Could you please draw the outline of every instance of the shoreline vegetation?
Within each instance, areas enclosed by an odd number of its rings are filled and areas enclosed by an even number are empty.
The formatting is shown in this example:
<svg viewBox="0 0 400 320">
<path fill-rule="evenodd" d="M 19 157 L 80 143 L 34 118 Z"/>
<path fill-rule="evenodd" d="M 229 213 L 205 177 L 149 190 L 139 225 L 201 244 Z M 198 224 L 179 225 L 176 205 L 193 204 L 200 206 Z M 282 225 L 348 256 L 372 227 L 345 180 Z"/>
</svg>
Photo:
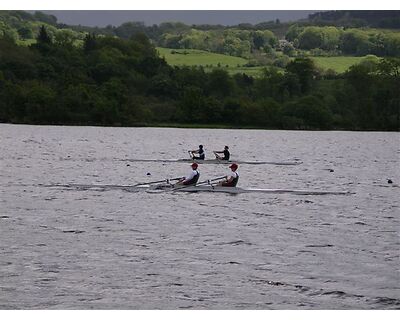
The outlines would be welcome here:
<svg viewBox="0 0 400 320">
<path fill-rule="evenodd" d="M 319 129 L 314 129 L 310 128 L 304 129 L 300 128 L 296 129 L 271 128 L 252 126 L 236 126 L 221 124 L 202 124 L 158 123 L 139 123 L 130 125 L 112 124 L 108 125 L 100 124 L 54 124 L 44 123 L 42 124 L 38 123 L 34 124 L 30 123 L 22 123 L 0 122 L 0 124 L 17 125 L 47 126 L 62 127 L 82 127 L 117 128 L 158 128 L 181 129 L 215 129 L 238 130 L 255 130 L 278 131 L 282 130 L 287 131 L 319 131 L 364 132 L 399 132 L 399 129 L 391 130 L 379 130 L 363 128 L 355 128 L 351 129 L 341 128 Z"/>
<path fill-rule="evenodd" d="M 115 27 L 96 29 L 79 26 L 58 25 L 55 17 L 39 13 L 31 14 L 18 11 L 1 11 L 0 17 L 0 122 L 51 125 L 146 126 L 208 128 L 251 128 L 276 130 L 317 130 L 400 131 L 400 32 L 389 30 L 389 26 L 400 28 L 393 13 L 378 13 L 370 26 L 357 27 L 359 20 L 324 22 L 312 20 L 305 22 L 281 24 L 277 21 L 258 25 L 218 26 L 189 26 L 178 23 L 168 23 L 148 27 L 134 22 Z M 330 19 L 331 15 L 320 14 L 311 19 Z M 381 24 L 388 29 L 376 29 Z M 334 12 L 342 18 L 349 16 Z M 389 14 L 391 20 L 384 20 Z"/>
</svg>

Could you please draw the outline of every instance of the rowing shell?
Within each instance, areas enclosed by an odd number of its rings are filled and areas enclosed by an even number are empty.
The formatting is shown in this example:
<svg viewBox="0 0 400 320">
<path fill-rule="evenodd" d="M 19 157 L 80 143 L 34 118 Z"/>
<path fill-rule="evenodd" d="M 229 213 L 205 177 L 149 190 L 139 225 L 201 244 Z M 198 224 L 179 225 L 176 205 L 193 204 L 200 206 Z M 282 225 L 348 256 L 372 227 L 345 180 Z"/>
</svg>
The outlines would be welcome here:
<svg viewBox="0 0 400 320">
<path fill-rule="evenodd" d="M 195 159 L 197 160 L 189 159 L 126 159 L 120 161 L 137 162 L 158 162 L 162 163 L 175 162 L 182 162 L 189 163 L 194 161 L 199 164 L 230 164 L 235 163 L 240 164 L 263 165 L 263 164 L 278 165 L 299 165 L 303 163 L 300 161 L 248 161 L 242 160 L 244 161 L 238 160 L 237 161 L 231 160 L 227 160 L 209 159 L 203 160 Z"/>
<path fill-rule="evenodd" d="M 281 194 L 310 195 L 347 195 L 352 193 L 345 191 L 333 191 L 311 190 L 282 189 L 271 189 L 251 188 L 229 187 L 216 186 L 206 185 L 192 186 L 188 187 L 184 186 L 173 187 L 169 185 L 160 185 L 151 187 L 149 186 L 144 186 L 144 188 L 147 188 L 152 191 L 157 191 L 166 190 L 174 192 L 210 192 L 229 193 L 233 194 L 248 193 L 258 193 Z"/>
<path fill-rule="evenodd" d="M 67 189 L 82 190 L 104 191 L 119 190 L 134 192 L 146 191 L 151 193 L 168 192 L 207 192 L 228 193 L 232 194 L 249 193 L 281 194 L 310 195 L 348 195 L 353 193 L 346 191 L 334 191 L 312 190 L 290 189 L 270 189 L 252 188 L 226 187 L 209 185 L 187 186 L 177 186 L 175 187 L 169 184 L 135 186 L 125 185 L 94 185 L 72 184 L 63 185 L 61 184 L 54 184 L 50 185 L 40 185 L 44 187 L 59 187 Z"/>
</svg>

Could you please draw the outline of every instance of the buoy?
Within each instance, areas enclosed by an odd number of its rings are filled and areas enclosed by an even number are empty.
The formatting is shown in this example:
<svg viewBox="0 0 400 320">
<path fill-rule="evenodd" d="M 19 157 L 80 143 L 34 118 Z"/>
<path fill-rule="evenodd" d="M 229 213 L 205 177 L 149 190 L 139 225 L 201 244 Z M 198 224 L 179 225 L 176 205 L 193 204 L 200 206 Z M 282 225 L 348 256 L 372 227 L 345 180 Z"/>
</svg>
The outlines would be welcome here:
<svg viewBox="0 0 400 320">
<path fill-rule="evenodd" d="M 392 184 L 394 182 L 390 179 L 389 179 L 386 181 L 390 184 Z"/>
<path fill-rule="evenodd" d="M 127 164 L 127 166 L 130 166 L 130 164 Z"/>
<path fill-rule="evenodd" d="M 334 172 L 334 170 L 332 169 L 330 169 L 329 172 Z"/>
<path fill-rule="evenodd" d="M 150 176 L 152 174 L 148 172 L 147 175 L 148 176 Z"/>
</svg>

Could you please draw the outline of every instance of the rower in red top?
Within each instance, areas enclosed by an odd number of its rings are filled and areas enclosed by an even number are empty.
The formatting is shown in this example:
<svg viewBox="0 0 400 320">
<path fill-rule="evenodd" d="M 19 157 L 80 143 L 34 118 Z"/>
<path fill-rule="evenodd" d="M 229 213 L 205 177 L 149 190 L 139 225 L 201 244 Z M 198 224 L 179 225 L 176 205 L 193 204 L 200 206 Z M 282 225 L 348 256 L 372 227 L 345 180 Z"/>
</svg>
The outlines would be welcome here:
<svg viewBox="0 0 400 320">
<path fill-rule="evenodd" d="M 197 171 L 198 165 L 197 163 L 192 163 L 191 165 L 192 171 L 185 177 L 180 180 L 176 185 L 196 185 L 197 181 L 199 180 L 200 174 L 198 170 Z"/>
<path fill-rule="evenodd" d="M 226 181 L 222 181 L 217 185 L 221 186 L 228 187 L 236 187 L 237 184 L 239 179 L 239 174 L 236 172 L 238 168 L 238 166 L 235 162 L 228 167 L 232 170 L 231 171 L 227 176 L 225 180 Z"/>
</svg>

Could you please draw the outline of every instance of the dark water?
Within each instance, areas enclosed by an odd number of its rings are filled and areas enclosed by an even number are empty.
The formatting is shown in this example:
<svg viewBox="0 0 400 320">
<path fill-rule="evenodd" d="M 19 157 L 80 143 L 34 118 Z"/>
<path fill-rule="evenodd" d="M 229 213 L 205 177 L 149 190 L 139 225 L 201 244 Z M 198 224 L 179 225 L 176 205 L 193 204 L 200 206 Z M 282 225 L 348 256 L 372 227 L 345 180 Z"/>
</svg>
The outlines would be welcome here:
<svg viewBox="0 0 400 320">
<path fill-rule="evenodd" d="M 400 309 L 399 236 L 399 147 L 400 133 L 266 131 L 132 128 L 54 127 L 0 125 L 0 309 L 330 309 Z M 184 163 L 147 163 L 119 161 L 131 158 L 185 158 L 188 149 L 196 147 L 201 142 L 208 152 L 229 145 L 235 159 L 278 161 L 300 159 L 304 163 L 298 166 L 240 165 L 240 187 L 339 190 L 350 190 L 356 194 L 344 196 L 332 195 L 317 196 L 278 194 L 165 193 L 128 192 L 117 189 L 106 191 L 44 186 L 59 184 L 100 184 L 127 185 L 161 178 L 185 175 L 190 167 Z M 203 179 L 223 175 L 228 171 L 226 166 L 208 164 L 199 167 Z M 391 178 L 395 184 L 388 184 L 386 178 Z"/>
</svg>

